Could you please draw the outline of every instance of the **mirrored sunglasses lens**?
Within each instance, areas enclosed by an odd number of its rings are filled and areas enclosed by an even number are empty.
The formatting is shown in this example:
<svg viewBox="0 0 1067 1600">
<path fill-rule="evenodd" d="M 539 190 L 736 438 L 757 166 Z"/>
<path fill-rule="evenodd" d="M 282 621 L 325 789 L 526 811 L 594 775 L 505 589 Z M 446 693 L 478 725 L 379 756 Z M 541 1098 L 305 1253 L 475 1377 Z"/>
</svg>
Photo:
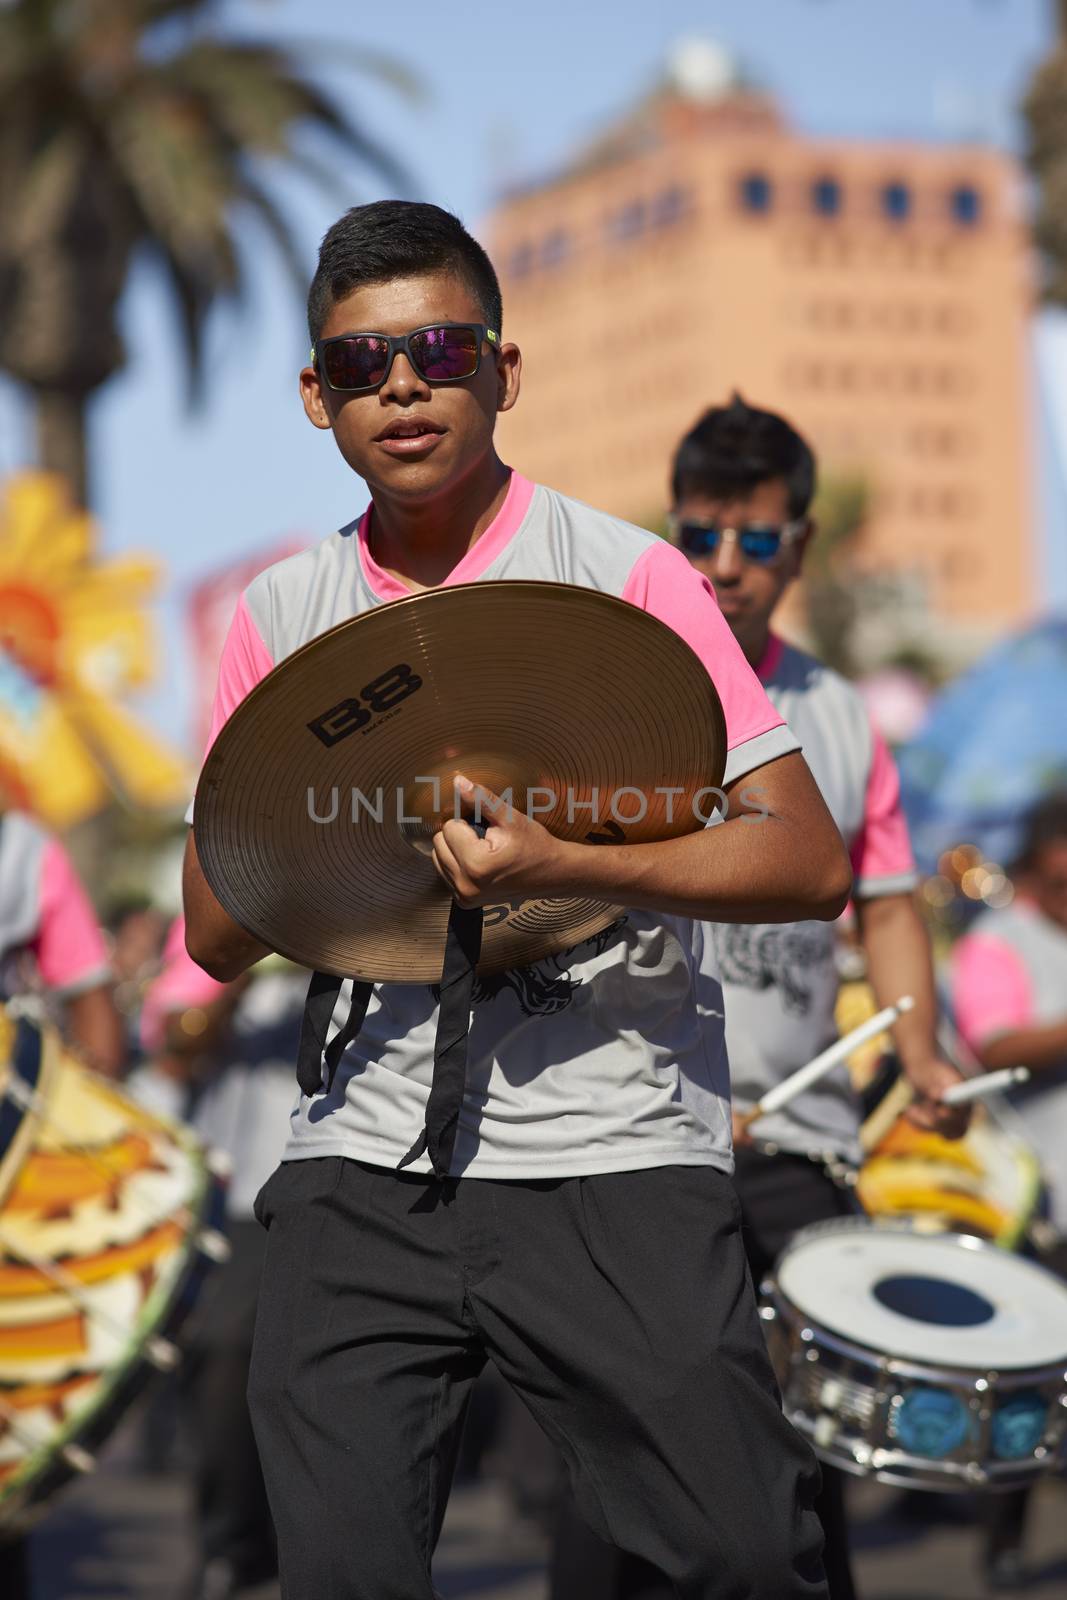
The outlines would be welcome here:
<svg viewBox="0 0 1067 1600">
<path fill-rule="evenodd" d="M 470 376 L 478 369 L 480 343 L 477 334 L 473 329 L 439 327 L 424 330 L 411 337 L 410 344 L 411 353 L 420 372 L 429 381 L 451 381 Z"/>
<path fill-rule="evenodd" d="M 679 537 L 682 548 L 688 553 L 696 555 L 704 555 L 713 552 L 719 544 L 720 534 L 718 527 L 695 523 L 682 522 L 679 527 Z"/>
<path fill-rule="evenodd" d="M 323 347 L 321 354 L 324 373 L 329 384 L 337 390 L 356 390 L 377 387 L 384 379 L 389 362 L 388 345 L 384 339 L 364 336 L 341 339 Z"/>
<path fill-rule="evenodd" d="M 775 559 L 781 546 L 781 532 L 776 528 L 750 527 L 741 531 L 739 543 L 746 559 L 762 563 L 766 563 Z"/>
</svg>

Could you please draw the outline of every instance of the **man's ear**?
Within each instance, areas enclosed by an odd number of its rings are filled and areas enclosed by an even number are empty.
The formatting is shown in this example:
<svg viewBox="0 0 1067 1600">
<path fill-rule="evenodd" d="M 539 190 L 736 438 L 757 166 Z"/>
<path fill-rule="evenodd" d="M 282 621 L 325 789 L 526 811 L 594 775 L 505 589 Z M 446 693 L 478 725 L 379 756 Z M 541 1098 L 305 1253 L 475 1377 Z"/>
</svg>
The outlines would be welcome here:
<svg viewBox="0 0 1067 1600">
<path fill-rule="evenodd" d="M 805 529 L 793 545 L 793 556 L 794 576 L 798 576 L 802 570 L 806 556 L 818 532 L 818 525 L 814 518 L 808 517 L 806 521 Z"/>
<path fill-rule="evenodd" d="M 314 366 L 308 365 L 301 370 L 299 381 L 301 395 L 306 415 L 315 427 L 328 431 L 332 425 L 325 403 L 321 381 Z"/>
<path fill-rule="evenodd" d="M 502 412 L 510 410 L 516 402 L 519 396 L 521 372 L 521 354 L 517 345 L 509 343 L 502 346 L 496 356 L 497 388 L 497 411 Z"/>
</svg>

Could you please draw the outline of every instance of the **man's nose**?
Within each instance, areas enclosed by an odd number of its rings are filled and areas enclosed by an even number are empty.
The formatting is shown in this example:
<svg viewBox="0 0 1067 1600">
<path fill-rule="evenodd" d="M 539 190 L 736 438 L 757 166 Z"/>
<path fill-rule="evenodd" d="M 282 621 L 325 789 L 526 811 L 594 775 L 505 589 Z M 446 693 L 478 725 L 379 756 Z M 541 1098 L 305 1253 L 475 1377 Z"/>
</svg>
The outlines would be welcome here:
<svg viewBox="0 0 1067 1600">
<path fill-rule="evenodd" d="M 416 395 L 429 393 L 429 386 L 416 370 L 405 353 L 399 350 L 394 357 L 392 364 L 379 392 L 382 397 L 387 397 L 402 401 L 408 401 Z"/>
<path fill-rule="evenodd" d="M 739 581 L 742 572 L 743 558 L 738 543 L 736 532 L 732 529 L 728 529 L 723 532 L 716 555 L 713 577 L 714 581 L 729 583 Z"/>
</svg>

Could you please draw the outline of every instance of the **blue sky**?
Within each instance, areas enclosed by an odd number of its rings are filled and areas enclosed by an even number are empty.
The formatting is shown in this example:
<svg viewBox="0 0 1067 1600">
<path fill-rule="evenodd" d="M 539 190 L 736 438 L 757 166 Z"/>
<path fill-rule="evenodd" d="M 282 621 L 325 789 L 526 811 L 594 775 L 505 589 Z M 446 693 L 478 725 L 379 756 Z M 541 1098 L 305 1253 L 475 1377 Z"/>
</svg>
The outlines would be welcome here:
<svg viewBox="0 0 1067 1600">
<path fill-rule="evenodd" d="M 412 171 L 419 196 L 451 207 L 477 228 L 500 185 L 550 169 L 650 85 L 676 41 L 694 35 L 714 38 L 736 54 L 746 70 L 778 95 L 794 123 L 809 132 L 1019 141 L 1014 108 L 1051 31 L 1051 0 L 664 0 L 541 0 L 527 7 L 471 0 L 372 7 L 315 0 L 234 0 L 221 8 L 226 29 L 321 42 L 324 79 Z M 364 495 L 327 437 L 312 430 L 300 412 L 295 380 L 306 346 L 302 308 L 260 234 L 248 233 L 254 290 L 244 311 L 219 315 L 210 328 L 208 404 L 196 415 L 186 409 L 180 357 L 165 291 L 149 269 L 136 270 L 122 309 L 130 364 L 102 393 L 91 420 L 94 499 L 107 552 L 149 548 L 168 565 L 169 593 L 158 609 L 163 657 L 159 687 L 138 704 L 160 729 L 185 742 L 189 704 L 181 603 L 196 579 L 233 558 L 293 534 L 313 540 L 354 516 Z M 326 199 L 286 180 L 279 189 L 304 240 L 309 277 L 318 240 L 341 208 L 378 193 L 372 174 L 338 170 L 338 196 Z M 338 64 L 339 44 L 398 56 L 426 85 L 419 105 Z M 14 389 L 0 386 L 0 477 L 30 460 L 28 417 Z"/>
</svg>

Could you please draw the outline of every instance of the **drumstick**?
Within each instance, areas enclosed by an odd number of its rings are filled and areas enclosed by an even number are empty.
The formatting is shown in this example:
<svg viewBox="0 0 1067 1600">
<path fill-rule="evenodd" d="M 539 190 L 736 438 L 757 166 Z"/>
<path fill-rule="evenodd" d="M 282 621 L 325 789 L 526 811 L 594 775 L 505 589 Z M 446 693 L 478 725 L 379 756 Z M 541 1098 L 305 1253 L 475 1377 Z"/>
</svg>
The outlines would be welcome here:
<svg viewBox="0 0 1067 1600">
<path fill-rule="evenodd" d="M 896 1003 L 885 1008 L 838 1040 L 810 1062 L 764 1094 L 756 1105 L 742 1116 L 741 1124 L 746 1129 L 758 1119 L 780 1109 L 826 1075 L 863 1044 L 889 1027 L 902 1015 L 914 1007 L 914 998 L 904 995 Z"/>
<path fill-rule="evenodd" d="M 875 1149 L 915 1099 L 915 1091 L 909 1079 L 902 1076 L 896 1080 L 861 1126 L 859 1136 L 861 1149 L 868 1153 Z"/>
<path fill-rule="evenodd" d="M 1019 1066 L 995 1071 L 951 1086 L 940 1096 L 943 1104 L 958 1106 L 997 1093 L 1014 1085 L 1027 1082 L 1031 1078 L 1030 1068 Z"/>
</svg>

